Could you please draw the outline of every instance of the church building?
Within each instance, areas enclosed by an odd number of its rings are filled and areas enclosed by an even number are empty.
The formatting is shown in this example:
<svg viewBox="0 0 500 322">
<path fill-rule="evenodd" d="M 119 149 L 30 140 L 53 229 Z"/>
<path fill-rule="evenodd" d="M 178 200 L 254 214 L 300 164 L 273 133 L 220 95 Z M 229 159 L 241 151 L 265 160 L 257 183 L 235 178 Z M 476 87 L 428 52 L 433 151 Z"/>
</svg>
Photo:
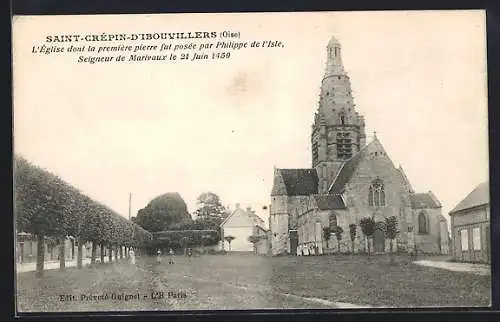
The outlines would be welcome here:
<svg viewBox="0 0 500 322">
<path fill-rule="evenodd" d="M 355 252 L 365 252 L 368 248 L 377 253 L 390 251 L 390 241 L 385 238 L 384 229 L 385 218 L 396 216 L 399 233 L 392 246 L 394 250 L 447 254 L 449 250 L 449 238 L 447 222 L 441 212 L 441 204 L 433 192 L 415 193 L 401 166 L 396 168 L 376 135 L 367 145 L 364 117 L 357 112 L 353 101 L 349 77 L 344 70 L 339 42 L 333 37 L 327 45 L 327 64 L 321 86 L 319 106 L 315 115 L 311 135 L 312 157 L 312 169 L 274 169 L 274 180 L 271 194 L 270 223 L 271 250 L 273 255 L 314 253 L 321 254 L 334 249 L 349 253 L 353 247 Z M 374 219 L 377 228 L 370 240 L 363 235 L 359 222 L 366 217 Z M 334 234 L 326 241 L 324 227 L 334 228 L 338 226 L 342 228 L 340 243 Z M 356 238 L 352 244 L 349 225 L 356 225 Z"/>
</svg>

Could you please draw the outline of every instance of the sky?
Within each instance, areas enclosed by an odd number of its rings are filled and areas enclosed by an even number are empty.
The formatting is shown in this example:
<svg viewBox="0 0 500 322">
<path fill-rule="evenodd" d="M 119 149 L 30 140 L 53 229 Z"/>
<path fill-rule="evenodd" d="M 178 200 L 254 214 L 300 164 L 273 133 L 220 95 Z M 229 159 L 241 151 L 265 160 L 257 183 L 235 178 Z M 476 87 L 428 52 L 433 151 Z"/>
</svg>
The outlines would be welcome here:
<svg viewBox="0 0 500 322">
<path fill-rule="evenodd" d="M 395 165 L 402 166 L 416 192 L 432 191 L 441 201 L 445 215 L 478 184 L 488 180 L 488 160 L 485 14 L 481 11 L 393 11 L 387 12 L 138 15 L 120 16 L 51 16 L 14 18 L 13 30 L 14 106 L 14 148 L 16 153 L 56 174 L 92 198 L 103 203 L 127 218 L 129 193 L 132 193 L 132 217 L 155 196 L 168 192 L 179 192 L 193 213 L 196 209 L 196 197 L 209 190 L 220 196 L 222 203 L 234 209 L 236 203 L 253 208 L 266 220 L 269 214 L 262 207 L 269 204 L 274 168 L 307 168 L 311 166 L 310 135 L 326 61 L 326 45 L 333 35 L 341 42 L 344 67 L 350 78 L 357 111 L 364 116 L 369 142 L 374 131 Z M 232 51 L 230 59 L 184 62 L 91 64 L 77 63 L 78 53 L 39 55 L 31 54 L 32 45 L 40 45 L 46 36 L 75 33 L 182 32 L 207 30 L 240 32 L 240 38 L 235 41 L 281 40 L 285 48 L 254 48 Z"/>
</svg>

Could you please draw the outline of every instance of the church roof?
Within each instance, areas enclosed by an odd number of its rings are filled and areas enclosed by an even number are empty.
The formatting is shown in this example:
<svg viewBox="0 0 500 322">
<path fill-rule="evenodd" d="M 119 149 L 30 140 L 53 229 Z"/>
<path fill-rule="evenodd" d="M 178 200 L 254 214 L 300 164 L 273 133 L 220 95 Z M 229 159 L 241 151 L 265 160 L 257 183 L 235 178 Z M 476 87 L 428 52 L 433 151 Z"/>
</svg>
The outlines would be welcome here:
<svg viewBox="0 0 500 322">
<path fill-rule="evenodd" d="M 281 173 L 286 190 L 287 196 L 307 196 L 318 192 L 318 181 L 319 181 L 317 173 L 315 169 L 280 169 L 280 174 Z"/>
<path fill-rule="evenodd" d="M 490 199 L 489 190 L 489 182 L 484 182 L 476 186 L 474 190 L 467 195 L 450 213 L 451 214 L 463 210 L 483 205 L 489 204 L 489 197 Z"/>
<path fill-rule="evenodd" d="M 413 193 L 414 192 L 413 188 L 406 175 L 406 174 L 401 165 L 400 165 L 398 169 L 398 171 L 400 174 L 402 178 L 404 183 L 406 184 L 409 191 L 409 192 Z"/>
<path fill-rule="evenodd" d="M 322 210 L 342 209 L 346 208 L 343 200 L 341 195 L 314 195 L 314 198 L 319 209 Z"/>
<path fill-rule="evenodd" d="M 366 154 L 367 149 L 368 145 L 363 147 L 359 152 L 345 162 L 341 168 L 335 180 L 329 190 L 329 194 L 339 194 L 345 189 L 345 184 L 349 182 L 358 166 L 361 160 L 363 160 Z"/>
<path fill-rule="evenodd" d="M 410 195 L 411 205 L 413 209 L 430 208 L 440 208 L 441 206 L 437 201 L 431 194 L 430 192 L 428 193 L 415 193 Z"/>
</svg>

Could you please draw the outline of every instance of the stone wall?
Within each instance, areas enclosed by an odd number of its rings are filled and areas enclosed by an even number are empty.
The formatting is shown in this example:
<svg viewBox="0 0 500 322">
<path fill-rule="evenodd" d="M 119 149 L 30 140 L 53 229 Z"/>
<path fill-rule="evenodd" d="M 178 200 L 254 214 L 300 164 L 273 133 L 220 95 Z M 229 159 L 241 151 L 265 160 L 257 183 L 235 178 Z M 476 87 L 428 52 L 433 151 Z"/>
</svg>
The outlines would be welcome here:
<svg viewBox="0 0 500 322">
<path fill-rule="evenodd" d="M 271 196 L 271 202 L 270 217 L 269 222 L 270 224 L 271 238 L 270 242 L 271 246 L 271 251 L 273 255 L 276 255 L 288 252 L 289 245 L 288 222 L 289 218 L 288 211 L 288 196 Z"/>
<path fill-rule="evenodd" d="M 440 221 L 441 219 L 441 208 L 429 208 L 425 209 L 415 209 L 413 212 L 413 219 L 414 235 L 415 245 L 418 252 L 440 254 L 441 252 L 441 236 L 442 238 Z M 419 233 L 419 224 L 418 220 L 420 213 L 424 213 L 428 221 L 428 233 Z"/>
<path fill-rule="evenodd" d="M 408 199 L 406 185 L 400 173 L 395 167 L 380 144 L 376 141 L 366 148 L 366 157 L 359 164 L 351 179 L 347 185 L 345 193 L 345 197 L 349 214 L 349 221 L 356 224 L 359 227 L 359 223 L 362 218 L 375 216 L 378 220 L 382 221 L 391 216 L 397 216 L 400 233 L 397 239 L 399 243 L 407 243 L 407 233 L 408 228 L 407 221 L 409 208 L 405 200 Z M 385 206 L 377 207 L 369 205 L 368 197 L 370 186 L 375 179 L 381 179 L 384 185 L 385 199 Z M 365 247 L 366 242 L 358 242 L 358 245 Z M 362 234 L 359 228 L 358 236 Z"/>
</svg>

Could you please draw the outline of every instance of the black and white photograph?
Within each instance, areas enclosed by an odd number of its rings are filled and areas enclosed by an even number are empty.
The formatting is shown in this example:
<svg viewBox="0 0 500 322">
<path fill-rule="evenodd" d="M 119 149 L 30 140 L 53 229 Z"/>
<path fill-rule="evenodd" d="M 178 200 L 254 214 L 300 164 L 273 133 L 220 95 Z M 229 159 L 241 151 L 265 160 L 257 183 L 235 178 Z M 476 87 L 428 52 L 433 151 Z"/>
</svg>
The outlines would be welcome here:
<svg viewBox="0 0 500 322">
<path fill-rule="evenodd" d="M 211 310 L 330 309 L 491 307 L 491 253 L 486 36 L 486 13 L 481 10 L 390 11 L 320 12 L 14 16 L 12 22 L 15 281 L 16 312 L 122 312 Z"/>
</svg>

